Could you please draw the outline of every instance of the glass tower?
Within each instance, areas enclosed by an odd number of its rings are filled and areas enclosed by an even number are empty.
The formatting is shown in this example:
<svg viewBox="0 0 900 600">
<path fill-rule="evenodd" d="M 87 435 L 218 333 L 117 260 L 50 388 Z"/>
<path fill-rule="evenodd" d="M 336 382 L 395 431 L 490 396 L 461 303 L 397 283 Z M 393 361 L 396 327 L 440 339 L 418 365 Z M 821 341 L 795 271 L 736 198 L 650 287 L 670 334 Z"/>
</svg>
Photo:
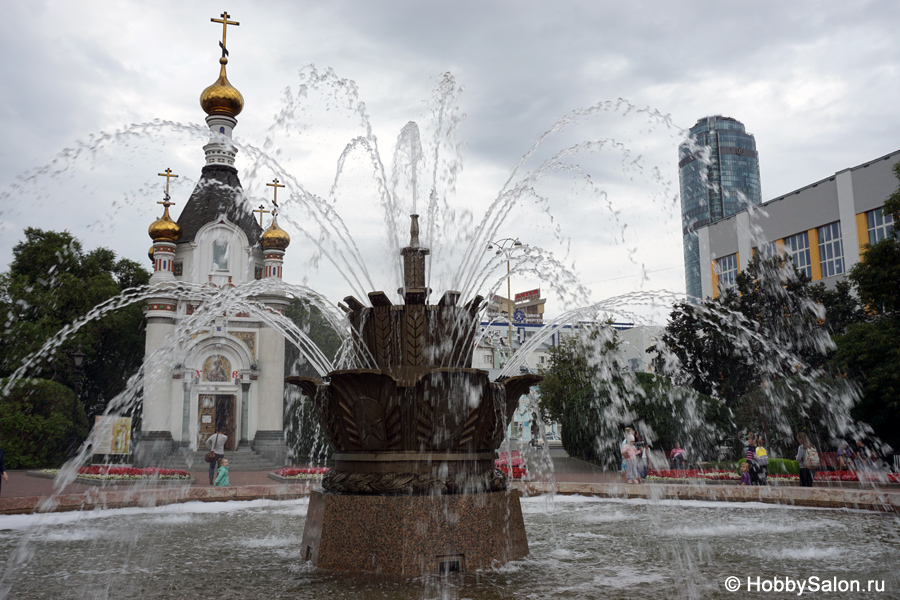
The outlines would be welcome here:
<svg viewBox="0 0 900 600">
<path fill-rule="evenodd" d="M 747 133 L 742 123 L 731 117 L 712 116 L 701 118 L 690 130 L 690 138 L 679 145 L 679 166 L 686 287 L 688 297 L 695 301 L 701 299 L 701 270 L 697 229 L 703 226 L 741 211 L 749 203 L 756 205 L 761 204 L 761 192 L 758 157 L 754 136 Z"/>
</svg>

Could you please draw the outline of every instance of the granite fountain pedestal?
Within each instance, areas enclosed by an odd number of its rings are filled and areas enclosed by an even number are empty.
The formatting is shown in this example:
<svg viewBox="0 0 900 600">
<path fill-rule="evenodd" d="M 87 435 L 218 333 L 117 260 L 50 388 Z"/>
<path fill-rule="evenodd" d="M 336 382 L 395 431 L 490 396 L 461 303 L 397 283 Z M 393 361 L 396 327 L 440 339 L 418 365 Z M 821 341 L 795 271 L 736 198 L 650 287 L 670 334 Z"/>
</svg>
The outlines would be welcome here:
<svg viewBox="0 0 900 600">
<path fill-rule="evenodd" d="M 352 330 L 356 363 L 372 367 L 330 372 L 325 381 L 302 377 L 288 377 L 287 382 L 300 386 L 314 407 L 319 422 L 334 452 L 334 466 L 311 497 L 302 544 L 303 556 L 317 567 L 337 571 L 369 572 L 404 576 L 483 569 L 524 557 L 529 551 L 518 493 L 508 488 L 506 477 L 493 463 L 520 396 L 541 379 L 531 373 L 492 383 L 486 371 L 470 368 L 482 297 L 477 296 L 461 306 L 459 292 L 446 292 L 437 304 L 426 304 L 429 291 L 425 285 L 425 257 L 430 251 L 419 244 L 417 216 L 412 216 L 410 245 L 401 251 L 404 272 L 403 303 L 395 306 L 383 292 L 370 292 L 368 307 L 351 296 L 344 300 Z"/>
</svg>

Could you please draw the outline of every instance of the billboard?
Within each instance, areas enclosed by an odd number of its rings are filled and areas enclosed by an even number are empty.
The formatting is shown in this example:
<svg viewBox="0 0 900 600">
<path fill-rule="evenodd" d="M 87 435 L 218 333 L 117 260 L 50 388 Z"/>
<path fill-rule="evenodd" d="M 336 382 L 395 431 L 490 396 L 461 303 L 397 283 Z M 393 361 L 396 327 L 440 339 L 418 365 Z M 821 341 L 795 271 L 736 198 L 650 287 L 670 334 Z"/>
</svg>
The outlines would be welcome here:
<svg viewBox="0 0 900 600">
<path fill-rule="evenodd" d="M 536 299 L 540 297 L 540 288 L 524 292 L 515 294 L 515 298 L 514 300 L 516 303 L 531 300 Z"/>
</svg>

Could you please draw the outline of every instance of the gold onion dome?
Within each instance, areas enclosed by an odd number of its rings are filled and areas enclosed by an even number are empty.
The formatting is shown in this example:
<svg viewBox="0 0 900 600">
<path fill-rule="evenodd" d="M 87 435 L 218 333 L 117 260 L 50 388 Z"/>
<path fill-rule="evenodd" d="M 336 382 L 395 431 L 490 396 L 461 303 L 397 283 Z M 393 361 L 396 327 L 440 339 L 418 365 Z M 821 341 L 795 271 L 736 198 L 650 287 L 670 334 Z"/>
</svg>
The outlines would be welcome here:
<svg viewBox="0 0 900 600">
<path fill-rule="evenodd" d="M 219 79 L 201 93 L 200 102 L 202 109 L 209 115 L 223 115 L 231 117 L 235 117 L 242 111 L 244 103 L 241 93 L 228 82 L 226 75 L 227 58 L 223 57 L 219 61 L 221 65 Z"/>
<path fill-rule="evenodd" d="M 148 230 L 149 236 L 155 241 L 160 241 L 164 240 L 169 241 L 176 242 L 181 236 L 182 231 L 180 226 L 169 217 L 168 206 L 166 206 L 162 217 L 151 224 Z"/>
<path fill-rule="evenodd" d="M 263 249 L 268 250 L 280 250 L 284 251 L 290 244 L 290 237 L 288 233 L 279 227 L 274 217 L 272 223 L 269 227 L 260 237 L 260 243 Z"/>
<path fill-rule="evenodd" d="M 151 245 L 151 246 L 148 252 L 148 256 L 150 261 L 153 262 L 154 260 L 154 246 Z"/>
</svg>

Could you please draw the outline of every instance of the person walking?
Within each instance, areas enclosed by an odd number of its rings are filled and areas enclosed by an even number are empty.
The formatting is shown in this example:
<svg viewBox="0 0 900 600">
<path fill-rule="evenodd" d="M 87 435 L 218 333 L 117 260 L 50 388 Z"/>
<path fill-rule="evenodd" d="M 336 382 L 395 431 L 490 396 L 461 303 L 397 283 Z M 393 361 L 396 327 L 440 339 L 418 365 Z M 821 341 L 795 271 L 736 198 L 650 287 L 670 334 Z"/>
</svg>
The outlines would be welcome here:
<svg viewBox="0 0 900 600">
<path fill-rule="evenodd" d="M 797 440 L 799 444 L 797 455 L 797 460 L 800 466 L 800 485 L 803 487 L 812 487 L 813 483 L 813 474 L 814 470 L 818 465 L 818 457 L 816 449 L 810 442 L 805 432 L 800 432 L 797 436 Z"/>
<path fill-rule="evenodd" d="M 758 474 L 758 470 L 756 462 L 756 438 L 754 432 L 748 432 L 747 445 L 746 460 L 749 466 L 749 470 L 751 481 L 751 485 L 759 485 Z"/>
<path fill-rule="evenodd" d="M 2 478 L 2 482 L 8 482 L 9 478 L 5 468 L 4 456 L 4 452 L 2 448 L 0 448 L 0 478 Z M 0 483 L 0 492 L 2 492 L 2 483 Z"/>
<path fill-rule="evenodd" d="M 634 444 L 637 450 L 637 457 L 638 472 L 641 478 L 646 478 L 648 469 L 649 446 L 638 430 L 634 430 L 635 440 Z"/>
<path fill-rule="evenodd" d="M 216 432 L 206 440 L 206 445 L 209 450 L 215 453 L 215 459 L 209 462 L 209 481 L 210 485 L 214 485 L 215 472 L 217 463 L 224 458 L 224 447 L 229 437 L 224 433 L 224 427 L 219 427 Z"/>
<path fill-rule="evenodd" d="M 630 435 L 626 438 L 626 442 L 622 447 L 622 455 L 625 465 L 625 474 L 627 483 L 640 483 L 640 477 L 638 472 L 637 457 L 637 449 L 634 444 L 634 436 Z"/>
</svg>

